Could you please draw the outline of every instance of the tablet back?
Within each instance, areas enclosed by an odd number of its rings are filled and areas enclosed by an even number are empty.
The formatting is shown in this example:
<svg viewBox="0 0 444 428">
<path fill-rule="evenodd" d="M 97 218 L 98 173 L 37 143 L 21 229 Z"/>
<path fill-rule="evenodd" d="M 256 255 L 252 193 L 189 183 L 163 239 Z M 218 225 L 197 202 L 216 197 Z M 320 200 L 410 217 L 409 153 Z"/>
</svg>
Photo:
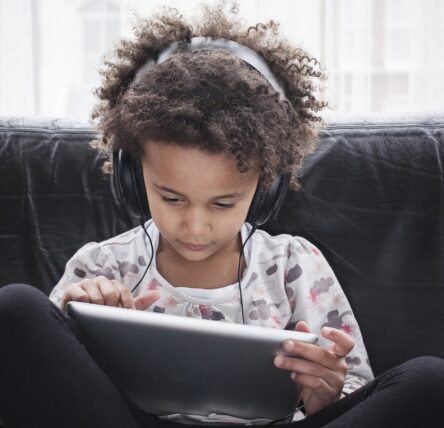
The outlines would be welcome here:
<svg viewBox="0 0 444 428">
<path fill-rule="evenodd" d="M 67 306 L 68 315 L 79 325 L 88 350 L 121 390 L 146 412 L 159 415 L 178 413 L 198 415 L 206 415 L 213 413 L 229 415 L 247 419 L 265 418 L 274 419 L 286 416 L 295 410 L 297 403 L 298 387 L 290 378 L 290 372 L 275 367 L 273 363 L 274 355 L 285 354 L 281 345 L 286 338 L 317 343 L 317 335 L 216 321 L 205 320 L 70 301 Z"/>
</svg>

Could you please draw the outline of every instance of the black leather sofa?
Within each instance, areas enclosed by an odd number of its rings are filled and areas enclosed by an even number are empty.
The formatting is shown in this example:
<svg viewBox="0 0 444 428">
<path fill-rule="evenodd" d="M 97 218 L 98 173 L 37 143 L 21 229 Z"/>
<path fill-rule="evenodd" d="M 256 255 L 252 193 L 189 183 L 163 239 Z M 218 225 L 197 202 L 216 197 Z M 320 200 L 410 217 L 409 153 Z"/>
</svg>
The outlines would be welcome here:
<svg viewBox="0 0 444 428">
<path fill-rule="evenodd" d="M 444 115 L 398 116 L 378 116 L 328 119 L 316 152 L 306 160 L 302 176 L 303 191 L 289 193 L 280 215 L 264 228 L 273 234 L 286 233 L 303 236 L 319 246 L 332 266 L 350 301 L 362 331 L 372 367 L 376 375 L 415 356 L 424 355 L 444 356 Z M 0 118 L 0 286 L 19 282 L 31 284 L 48 294 L 62 273 L 66 262 L 81 245 L 92 240 L 100 241 L 133 227 L 137 224 L 122 208 L 111 192 L 110 179 L 104 179 L 100 170 L 101 158 L 87 145 L 95 134 L 88 125 L 60 120 L 12 118 Z"/>
</svg>

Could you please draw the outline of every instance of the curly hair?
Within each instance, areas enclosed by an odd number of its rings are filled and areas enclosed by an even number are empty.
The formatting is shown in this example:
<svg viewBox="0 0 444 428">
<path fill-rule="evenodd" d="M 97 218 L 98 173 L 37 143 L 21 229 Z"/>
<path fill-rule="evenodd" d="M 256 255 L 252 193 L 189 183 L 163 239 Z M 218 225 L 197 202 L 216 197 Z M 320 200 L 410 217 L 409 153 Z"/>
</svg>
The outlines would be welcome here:
<svg viewBox="0 0 444 428">
<path fill-rule="evenodd" d="M 94 91 L 99 100 L 92 113 L 92 120 L 100 135 L 91 145 L 101 151 L 107 159 L 102 170 L 110 173 L 112 152 L 119 149 L 127 151 L 136 159 L 143 155 L 144 145 L 147 141 L 163 142 L 184 147 L 194 147 L 209 153 L 224 153 L 233 156 L 241 173 L 258 167 L 262 186 L 268 188 L 280 174 L 291 174 L 290 188 L 297 190 L 301 187 L 298 178 L 304 157 L 314 150 L 321 118 L 315 114 L 328 104 L 315 97 L 318 81 L 326 78 L 317 60 L 298 47 L 294 46 L 279 34 L 279 23 L 272 21 L 247 27 L 238 16 L 237 4 L 223 1 L 212 5 L 202 5 L 201 14 L 193 25 L 185 20 L 176 9 L 165 8 L 151 18 L 138 18 L 134 28 L 135 39 L 124 39 L 116 47 L 100 72 L 103 77 L 102 84 Z M 166 61 L 156 65 L 158 54 L 173 42 L 189 42 L 192 37 L 224 38 L 241 44 L 253 50 L 263 58 L 284 88 L 286 99 L 282 99 L 265 77 L 247 63 L 226 50 L 217 49 L 179 50 Z"/>
</svg>

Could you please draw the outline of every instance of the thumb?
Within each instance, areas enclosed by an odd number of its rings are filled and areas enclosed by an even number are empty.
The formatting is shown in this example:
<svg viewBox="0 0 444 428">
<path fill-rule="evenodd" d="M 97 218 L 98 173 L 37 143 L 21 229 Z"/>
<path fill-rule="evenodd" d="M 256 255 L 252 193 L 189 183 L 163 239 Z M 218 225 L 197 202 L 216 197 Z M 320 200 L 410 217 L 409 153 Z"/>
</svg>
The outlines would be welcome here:
<svg viewBox="0 0 444 428">
<path fill-rule="evenodd" d="M 159 291 L 155 290 L 156 291 L 149 291 L 142 294 L 134 299 L 134 302 L 136 310 L 144 310 L 154 303 L 155 302 L 160 298 L 161 294 Z"/>
<path fill-rule="evenodd" d="M 298 321 L 295 326 L 295 331 L 297 331 L 311 333 L 311 331 L 308 325 L 305 321 Z"/>
</svg>

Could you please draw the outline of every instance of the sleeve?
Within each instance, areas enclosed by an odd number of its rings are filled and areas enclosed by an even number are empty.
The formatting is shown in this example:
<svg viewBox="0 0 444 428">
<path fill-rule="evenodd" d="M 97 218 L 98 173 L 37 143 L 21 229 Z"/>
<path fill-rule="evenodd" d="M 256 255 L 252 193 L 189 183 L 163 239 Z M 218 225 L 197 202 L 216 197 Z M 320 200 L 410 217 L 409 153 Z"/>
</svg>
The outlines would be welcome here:
<svg viewBox="0 0 444 428">
<path fill-rule="evenodd" d="M 295 237 L 290 248 L 285 283 L 286 291 L 292 310 L 290 325 L 293 329 L 298 321 L 303 320 L 308 324 L 313 333 L 317 334 L 319 338 L 319 345 L 326 348 L 332 343 L 320 335 L 321 327 L 327 326 L 342 330 L 351 336 L 355 342 L 355 346 L 346 358 L 348 369 L 343 392 L 350 393 L 364 385 L 374 378 L 370 365 L 360 329 L 349 303 L 332 269 L 318 248 L 303 238 Z"/>
<path fill-rule="evenodd" d="M 106 251 L 95 242 L 90 242 L 79 249 L 67 263 L 63 274 L 59 281 L 50 293 L 49 298 L 54 304 L 60 308 L 63 296 L 68 286 L 72 284 L 88 278 L 93 278 L 102 275 L 110 279 L 118 279 L 119 270 L 114 256 L 111 251 Z"/>
</svg>

